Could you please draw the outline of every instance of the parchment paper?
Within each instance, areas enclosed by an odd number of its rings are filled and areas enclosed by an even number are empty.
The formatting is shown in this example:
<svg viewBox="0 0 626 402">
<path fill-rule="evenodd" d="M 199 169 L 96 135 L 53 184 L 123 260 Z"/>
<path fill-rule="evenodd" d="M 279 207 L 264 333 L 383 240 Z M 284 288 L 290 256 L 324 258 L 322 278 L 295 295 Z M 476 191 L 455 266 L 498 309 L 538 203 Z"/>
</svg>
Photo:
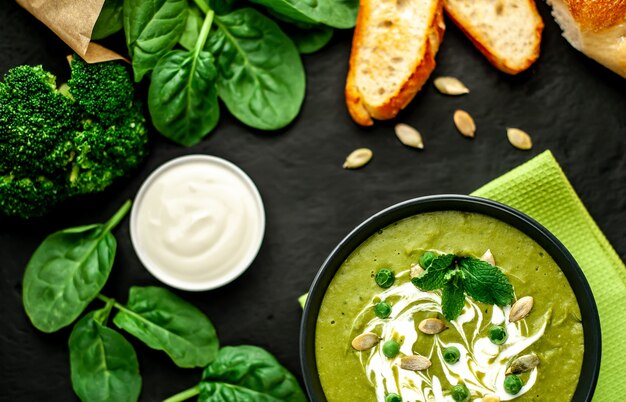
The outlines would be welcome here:
<svg viewBox="0 0 626 402">
<path fill-rule="evenodd" d="M 88 63 L 94 63 L 115 60 L 127 60 L 117 53 L 91 41 L 91 35 L 94 27 L 104 3 L 104 0 L 15 0 L 19 4 L 49 28 L 70 47 Z"/>
</svg>

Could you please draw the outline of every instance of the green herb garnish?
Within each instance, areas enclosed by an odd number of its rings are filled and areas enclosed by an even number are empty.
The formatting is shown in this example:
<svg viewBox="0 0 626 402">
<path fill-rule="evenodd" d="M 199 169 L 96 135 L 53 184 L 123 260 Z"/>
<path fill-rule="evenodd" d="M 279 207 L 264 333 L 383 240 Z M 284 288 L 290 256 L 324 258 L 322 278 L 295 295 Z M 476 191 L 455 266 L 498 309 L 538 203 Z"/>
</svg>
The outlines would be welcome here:
<svg viewBox="0 0 626 402">
<path fill-rule="evenodd" d="M 464 306 L 465 294 L 480 302 L 501 306 L 510 304 L 514 298 L 513 287 L 504 273 L 497 267 L 473 257 L 463 257 L 447 254 L 436 256 L 431 252 L 426 252 L 420 259 L 420 263 L 425 270 L 420 276 L 412 279 L 412 283 L 417 287 L 425 291 L 431 291 L 437 289 L 442 289 L 442 312 L 446 319 L 453 320 L 459 316 Z"/>
</svg>

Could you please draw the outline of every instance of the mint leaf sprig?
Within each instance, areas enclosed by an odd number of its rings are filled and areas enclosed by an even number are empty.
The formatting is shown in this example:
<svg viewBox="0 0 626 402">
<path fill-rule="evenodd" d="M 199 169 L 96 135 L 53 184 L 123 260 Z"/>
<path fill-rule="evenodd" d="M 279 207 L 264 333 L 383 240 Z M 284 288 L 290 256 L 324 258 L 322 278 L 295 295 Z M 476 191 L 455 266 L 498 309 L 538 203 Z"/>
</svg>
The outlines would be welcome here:
<svg viewBox="0 0 626 402">
<path fill-rule="evenodd" d="M 459 316 L 463 308 L 466 294 L 479 302 L 500 306 L 504 306 L 512 303 L 514 299 L 513 287 L 504 273 L 497 267 L 476 258 L 451 254 L 436 255 L 432 252 L 426 252 L 420 258 L 420 264 L 425 270 L 421 275 L 412 279 L 414 285 L 424 291 L 431 291 L 437 289 L 442 289 L 442 312 L 446 319 L 451 321 Z"/>
</svg>

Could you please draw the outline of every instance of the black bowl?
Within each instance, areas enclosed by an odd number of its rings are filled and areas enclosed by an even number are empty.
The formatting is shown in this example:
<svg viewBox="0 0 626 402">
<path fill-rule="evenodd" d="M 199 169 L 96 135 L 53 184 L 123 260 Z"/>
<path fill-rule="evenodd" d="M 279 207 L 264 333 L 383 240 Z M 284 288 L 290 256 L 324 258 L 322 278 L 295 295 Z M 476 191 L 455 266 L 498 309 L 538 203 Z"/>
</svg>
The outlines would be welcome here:
<svg viewBox="0 0 626 402">
<path fill-rule="evenodd" d="M 565 275 L 576 297 L 581 312 L 584 335 L 584 356 L 578 384 L 572 400 L 576 402 L 591 401 L 596 385 L 600 368 L 601 352 L 601 333 L 598 312 L 590 287 L 575 259 L 558 239 L 532 218 L 508 206 L 489 200 L 476 197 L 460 195 L 438 195 L 418 198 L 394 205 L 370 217 L 346 236 L 332 252 L 323 264 L 311 285 L 301 324 L 300 341 L 300 358 L 305 385 L 310 399 L 315 402 L 322 402 L 326 400 L 318 375 L 315 356 L 315 334 L 317 317 L 324 294 L 336 272 L 349 255 L 364 241 L 379 230 L 395 222 L 417 214 L 436 211 L 461 211 L 478 213 L 495 218 L 512 226 L 524 233 L 547 251 Z"/>
</svg>

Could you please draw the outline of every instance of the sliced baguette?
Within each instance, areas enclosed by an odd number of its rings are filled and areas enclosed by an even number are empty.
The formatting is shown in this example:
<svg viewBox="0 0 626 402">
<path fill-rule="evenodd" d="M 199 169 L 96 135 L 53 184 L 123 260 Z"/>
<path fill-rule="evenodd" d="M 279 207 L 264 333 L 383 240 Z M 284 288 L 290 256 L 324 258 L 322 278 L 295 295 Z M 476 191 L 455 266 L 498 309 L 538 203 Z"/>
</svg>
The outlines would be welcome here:
<svg viewBox="0 0 626 402">
<path fill-rule="evenodd" d="M 508 74 L 518 74 L 531 66 L 539 56 L 541 37 L 544 25 L 533 0 L 444 0 L 444 7 L 447 15 L 465 34 L 496 68 Z"/>
<path fill-rule="evenodd" d="M 410 102 L 428 78 L 435 66 L 435 56 L 442 40 L 445 28 L 443 17 L 442 0 L 361 0 L 353 41 L 345 93 L 347 106 L 350 114 L 356 123 L 366 126 L 373 125 L 373 119 L 384 120 L 393 118 Z"/>
<path fill-rule="evenodd" d="M 563 35 L 573 47 L 625 78 L 626 78 L 626 0 L 547 0 L 553 8 L 553 15 L 563 30 Z"/>
</svg>

